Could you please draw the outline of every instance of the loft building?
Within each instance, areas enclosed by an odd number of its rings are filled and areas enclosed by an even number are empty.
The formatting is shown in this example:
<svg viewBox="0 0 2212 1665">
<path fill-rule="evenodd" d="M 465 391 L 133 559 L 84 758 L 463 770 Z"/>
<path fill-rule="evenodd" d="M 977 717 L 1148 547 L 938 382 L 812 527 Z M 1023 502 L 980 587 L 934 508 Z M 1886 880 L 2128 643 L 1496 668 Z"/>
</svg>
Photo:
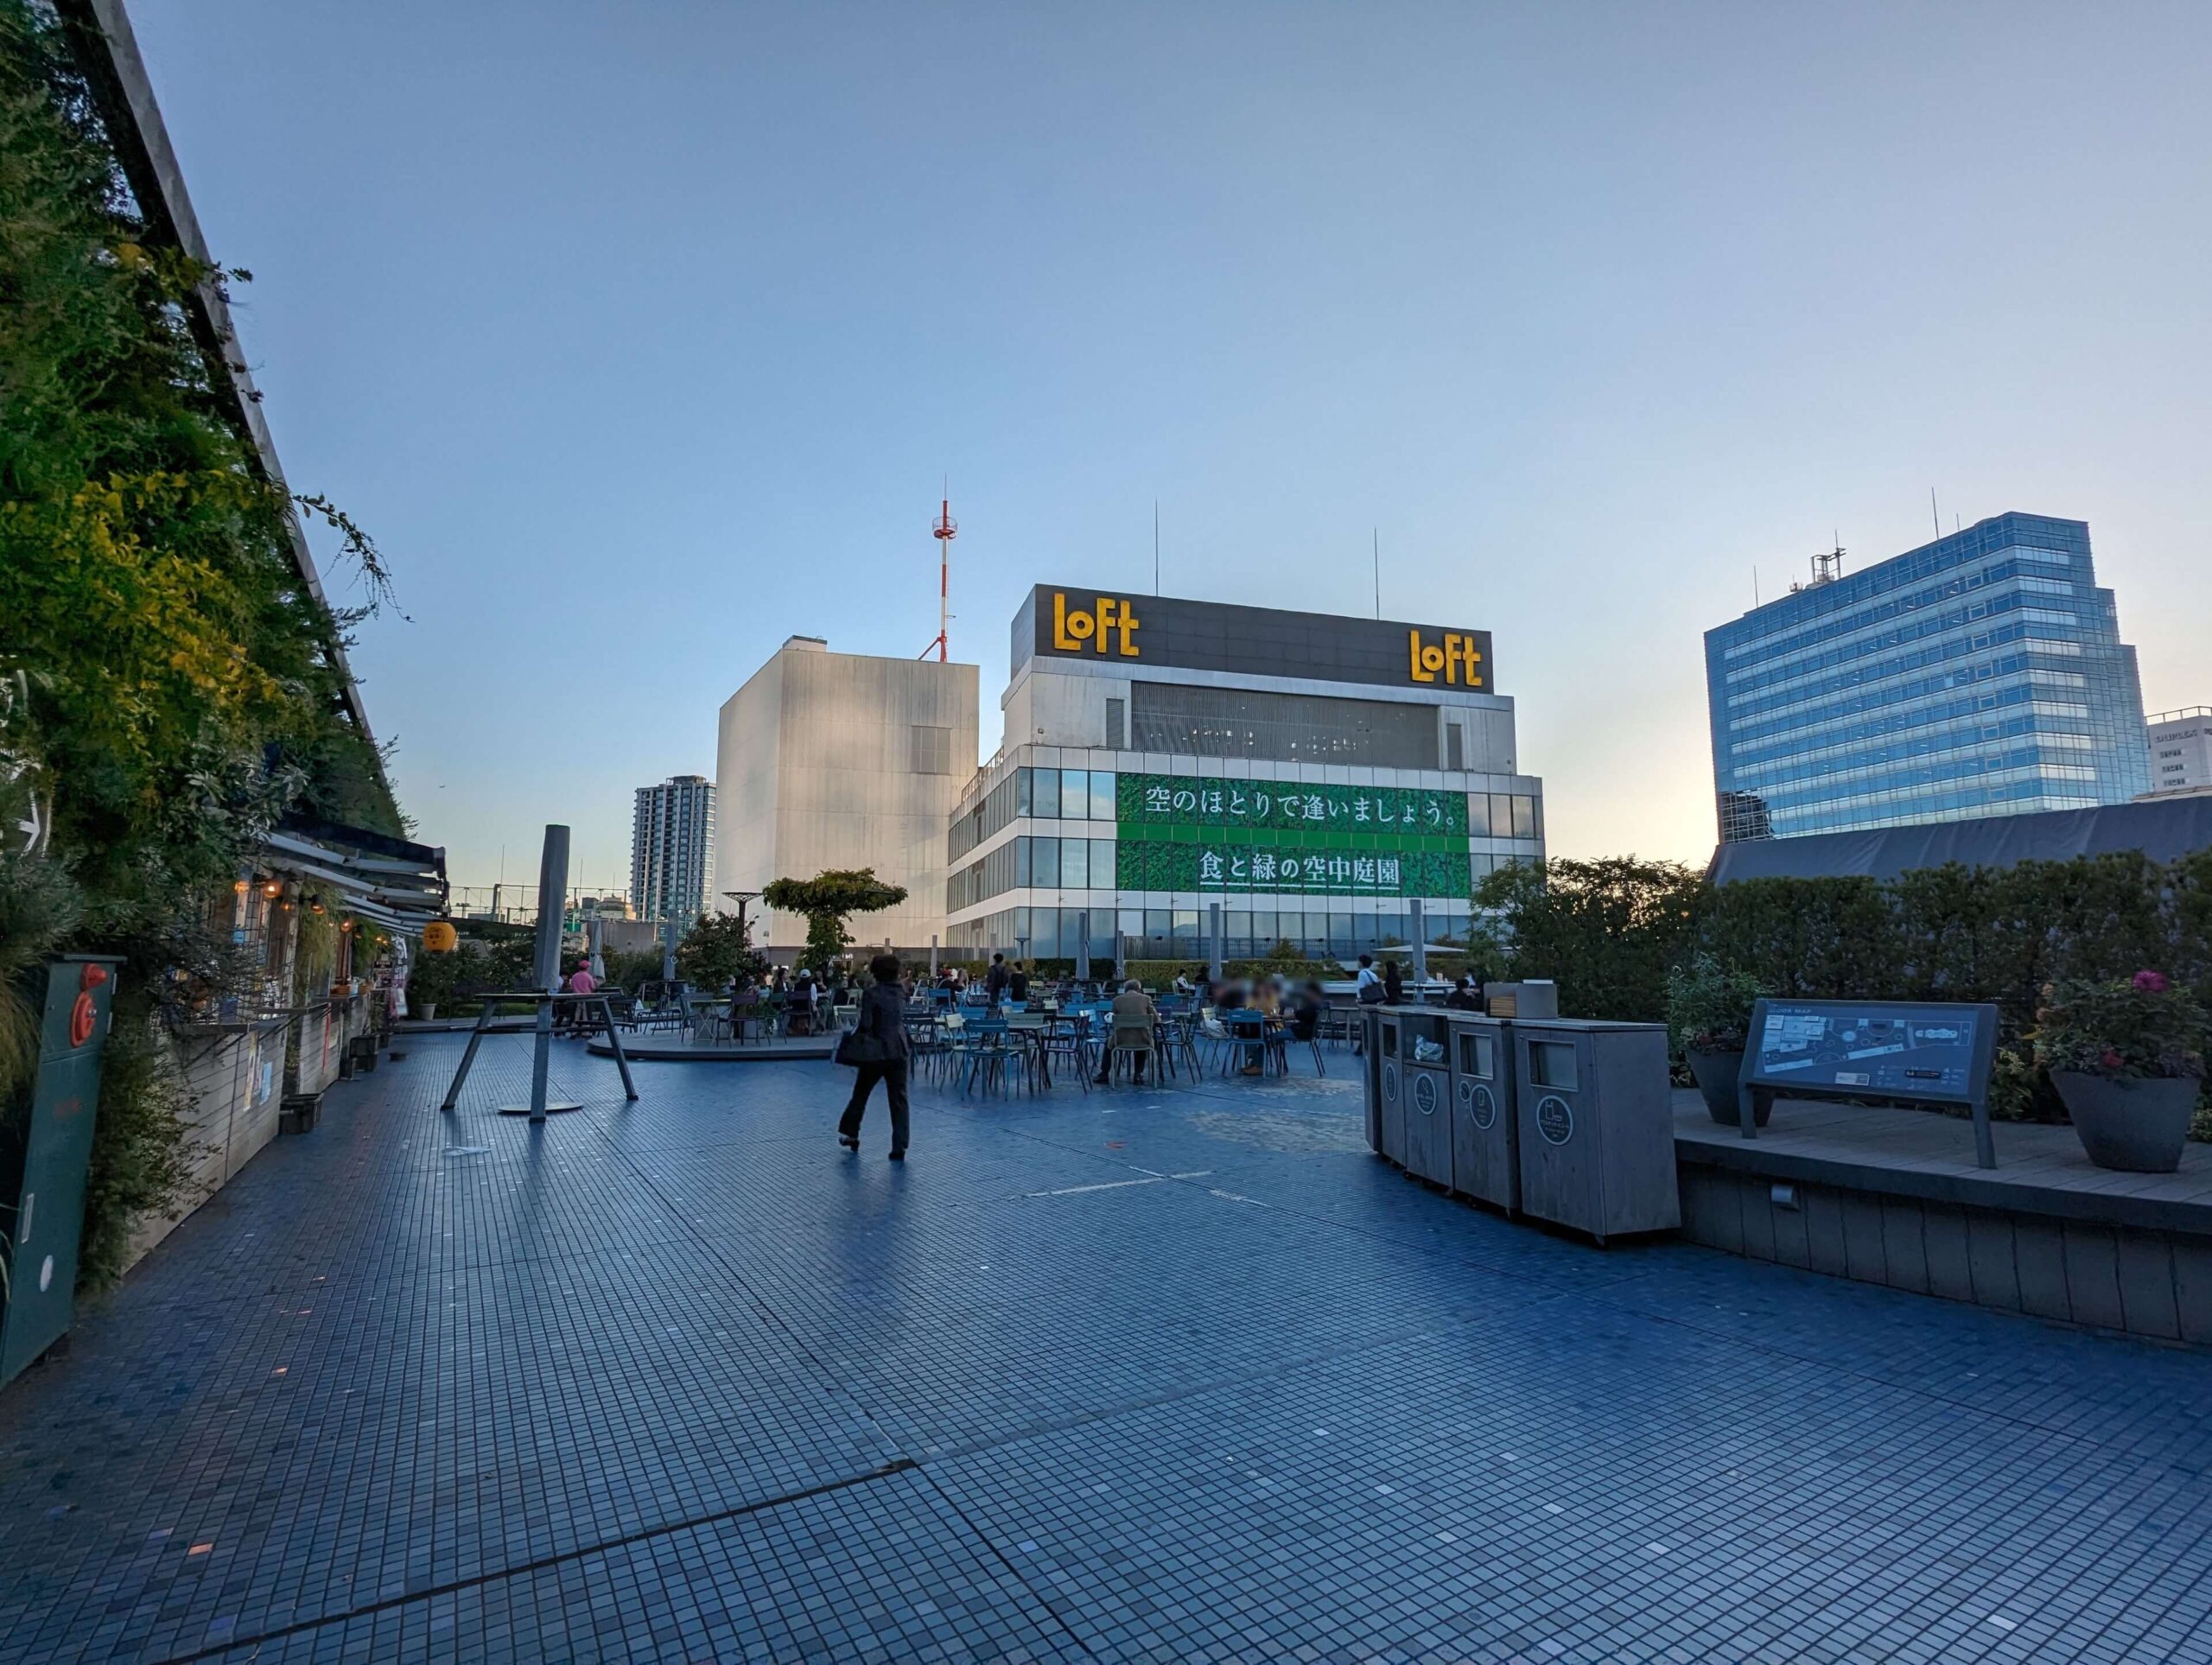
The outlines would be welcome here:
<svg viewBox="0 0 2212 1665">
<path fill-rule="evenodd" d="M 2199 706 L 2155 715 L 2148 719 L 2150 794 L 2212 791 L 2212 707 Z"/>
<path fill-rule="evenodd" d="M 810 879 L 826 870 L 872 868 L 879 879 L 907 889 L 906 903 L 881 912 L 854 916 L 847 925 L 856 944 L 890 942 L 900 952 L 923 956 L 944 928 L 945 826 L 978 754 L 978 676 L 976 665 L 831 652 L 822 639 L 794 635 L 720 708 L 716 779 L 721 812 L 716 873 L 717 906 L 734 912 L 728 892 L 758 893 L 777 878 Z M 753 944 L 787 962 L 805 944 L 805 919 L 747 902 Z"/>
<path fill-rule="evenodd" d="M 2134 649 L 2120 641 L 2113 591 L 2097 587 L 2088 527 L 2082 522 L 2009 512 L 1853 574 L 1825 576 L 1705 634 L 1719 837 L 1724 842 L 2125 803 L 2149 788 L 2145 733 Z"/>
<path fill-rule="evenodd" d="M 658 923 L 672 918 L 685 928 L 706 909 L 712 875 L 715 818 L 715 787 L 702 777 L 690 774 L 635 790 L 630 902 L 632 918 Z"/>
<path fill-rule="evenodd" d="M 1543 859 L 1541 782 L 1517 769 L 1512 699 L 1496 692 L 1491 634 L 1453 626 L 1391 622 L 1039 585 L 1014 620 L 1001 749 L 960 794 L 945 846 L 944 943 L 955 955 L 1071 958 L 1085 938 L 1095 958 L 1203 958 L 1210 907 L 1223 906 L 1225 950 L 1231 957 L 1262 954 L 1283 940 L 1313 956 L 1339 956 L 1411 939 L 1417 910 L 1427 940 L 1459 937 L 1470 928 L 1474 884 L 1502 862 Z"/>
</svg>

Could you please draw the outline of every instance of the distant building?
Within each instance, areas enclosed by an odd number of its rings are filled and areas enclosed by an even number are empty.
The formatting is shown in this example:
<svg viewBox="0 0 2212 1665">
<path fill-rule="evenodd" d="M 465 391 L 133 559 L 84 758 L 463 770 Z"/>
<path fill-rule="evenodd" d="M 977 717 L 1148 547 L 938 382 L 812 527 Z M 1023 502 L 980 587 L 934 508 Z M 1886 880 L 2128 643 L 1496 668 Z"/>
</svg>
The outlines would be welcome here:
<svg viewBox="0 0 2212 1665">
<path fill-rule="evenodd" d="M 2135 650 L 2120 640 L 2113 592 L 2097 587 L 2085 523 L 2009 512 L 1856 573 L 1816 580 L 1705 634 L 1719 836 L 1723 842 L 2123 804 L 2150 788 Z"/>
<path fill-rule="evenodd" d="M 978 670 L 973 665 L 831 652 L 821 639 L 794 635 L 721 707 L 717 765 L 721 819 L 715 900 L 733 913 L 720 892 L 760 892 L 776 878 L 809 879 L 825 870 L 872 867 L 879 879 L 909 891 L 904 905 L 849 921 L 853 937 L 925 956 L 931 940 L 945 932 L 946 829 L 963 788 L 975 772 L 978 738 Z M 805 941 L 805 919 L 754 904 L 747 911 L 755 945 L 786 959 Z"/>
<path fill-rule="evenodd" d="M 684 927 L 706 910 L 713 872 L 715 829 L 715 790 L 702 776 L 673 777 L 659 785 L 636 789 L 633 823 L 630 910 L 637 919 L 658 922 L 671 918 Z"/>
<path fill-rule="evenodd" d="M 2212 789 L 2212 707 L 2198 706 L 2153 715 L 2148 719 L 2150 794 Z"/>
<path fill-rule="evenodd" d="M 1465 940 L 1474 919 L 1474 886 L 1501 866 L 1544 860 L 1541 781 L 1517 769 L 1514 699 L 1497 691 L 1491 634 L 1463 625 L 1397 622 L 1039 584 L 1014 620 L 1001 751 L 968 784 L 949 830 L 948 942 L 958 955 L 1076 958 L 1204 959 L 1213 908 L 1219 907 L 1225 956 L 1263 956 L 1281 940 L 1314 957 L 1341 957 L 1414 938 Z"/>
</svg>

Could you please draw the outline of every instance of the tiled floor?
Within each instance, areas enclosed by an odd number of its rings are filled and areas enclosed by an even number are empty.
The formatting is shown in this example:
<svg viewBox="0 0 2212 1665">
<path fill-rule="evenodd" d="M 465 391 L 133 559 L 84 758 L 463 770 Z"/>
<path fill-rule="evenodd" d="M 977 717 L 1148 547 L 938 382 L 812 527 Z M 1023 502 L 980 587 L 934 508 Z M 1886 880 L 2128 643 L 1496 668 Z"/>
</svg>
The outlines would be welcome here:
<svg viewBox="0 0 2212 1665">
<path fill-rule="evenodd" d="M 329 1097 L 322 1128 L 267 1152 L 81 1324 L 69 1354 L 0 1394 L 0 1659 L 1811 1661 L 2212 1661 L 2212 1361 L 1667 1244 L 1595 1250 L 1442 1199 L 1364 1154 L 1347 1059 L 1335 1078 L 972 1102 L 919 1092 L 912 1161 L 889 1165 L 880 1104 L 859 1159 L 832 1139 L 847 1073 L 826 1063 L 639 1065 L 641 1102 L 621 1099 L 612 1065 L 563 1042 L 555 1084 L 588 1105 L 537 1130 L 493 1112 L 527 1092 L 525 1042 L 493 1042 L 457 1115 L 435 1111 L 461 1042 L 441 1036 Z"/>
</svg>

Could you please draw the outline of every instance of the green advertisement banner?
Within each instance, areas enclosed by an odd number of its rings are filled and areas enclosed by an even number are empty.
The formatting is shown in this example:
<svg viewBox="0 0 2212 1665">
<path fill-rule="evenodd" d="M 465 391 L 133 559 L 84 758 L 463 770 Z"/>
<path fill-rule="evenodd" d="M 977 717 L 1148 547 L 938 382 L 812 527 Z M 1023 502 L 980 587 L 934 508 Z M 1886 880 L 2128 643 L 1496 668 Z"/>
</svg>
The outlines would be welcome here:
<svg viewBox="0 0 2212 1665">
<path fill-rule="evenodd" d="M 1469 829 L 1466 795 L 1462 791 L 1122 773 L 1116 782 L 1116 819 L 1123 838 L 1154 829 L 1185 827 L 1213 829 L 1257 829 L 1387 835 L 1465 836 Z"/>
<path fill-rule="evenodd" d="M 1116 846 L 1116 887 L 1127 890 L 1470 899 L 1472 893 L 1471 863 L 1465 849 L 1409 848 L 1395 850 L 1319 848 L 1217 837 L 1151 839 L 1123 834 Z"/>
</svg>

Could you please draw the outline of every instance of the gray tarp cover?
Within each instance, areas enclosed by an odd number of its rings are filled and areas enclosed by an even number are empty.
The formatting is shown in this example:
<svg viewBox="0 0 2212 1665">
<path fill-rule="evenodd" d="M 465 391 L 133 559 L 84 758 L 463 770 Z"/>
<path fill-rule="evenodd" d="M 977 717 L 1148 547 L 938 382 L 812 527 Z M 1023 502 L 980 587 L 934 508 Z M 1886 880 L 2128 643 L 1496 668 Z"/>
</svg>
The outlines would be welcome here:
<svg viewBox="0 0 2212 1665">
<path fill-rule="evenodd" d="M 2176 798 L 2088 809 L 1989 817 L 1927 825 L 1727 842 L 1718 847 L 1711 870 L 1716 884 L 1755 878 L 1862 875 L 1885 880 L 1910 870 L 1958 862 L 1968 866 L 2005 867 L 2024 860 L 2063 860 L 2086 854 L 2138 849 L 2162 862 L 2212 845 L 2212 796 Z"/>
</svg>

